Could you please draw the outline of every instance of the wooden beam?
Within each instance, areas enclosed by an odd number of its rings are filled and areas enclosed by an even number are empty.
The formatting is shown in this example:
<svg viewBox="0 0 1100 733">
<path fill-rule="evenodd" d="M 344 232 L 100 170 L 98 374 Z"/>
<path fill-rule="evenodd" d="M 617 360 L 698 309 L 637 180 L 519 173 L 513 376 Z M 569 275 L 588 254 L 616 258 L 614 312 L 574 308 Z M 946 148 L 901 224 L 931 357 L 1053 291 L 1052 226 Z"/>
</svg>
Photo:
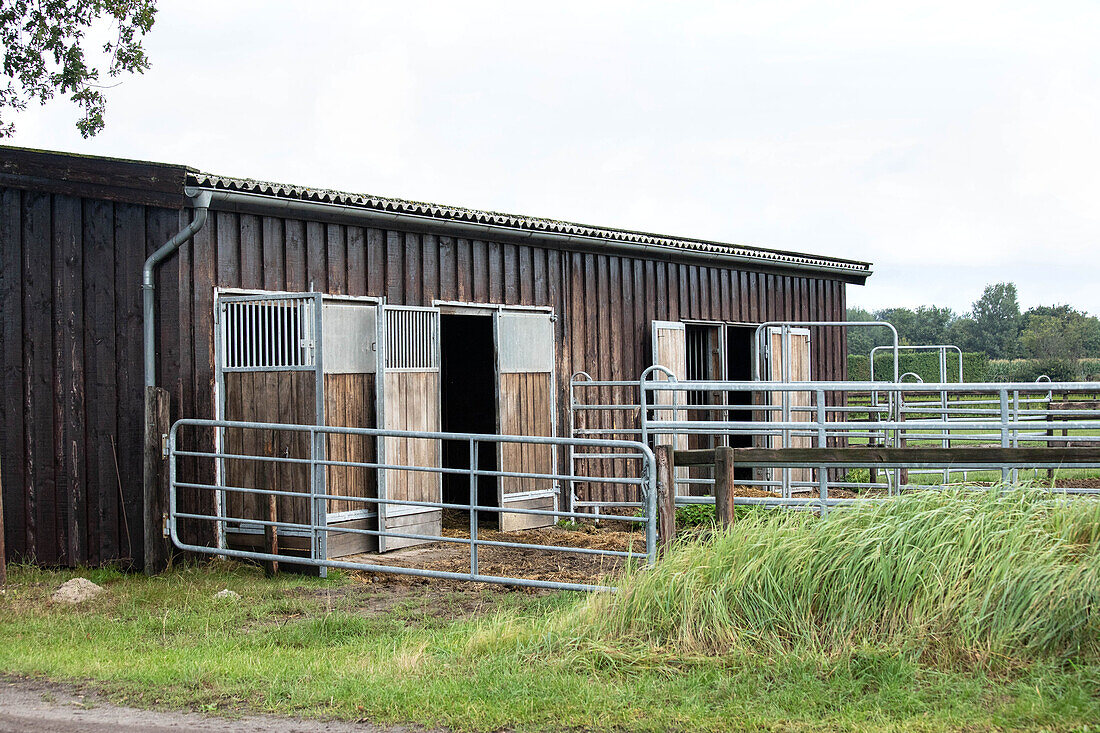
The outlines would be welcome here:
<svg viewBox="0 0 1100 733">
<path fill-rule="evenodd" d="M 924 448 L 920 447 L 891 448 L 883 447 L 738 448 L 731 449 L 735 463 L 756 465 L 779 464 L 792 462 L 818 464 L 842 463 L 847 465 L 922 463 L 947 466 L 953 464 L 986 464 L 990 465 L 1055 463 L 1064 465 L 1100 463 L 1100 445 L 1086 447 L 1025 447 L 1021 448 L 979 447 Z M 677 465 L 713 465 L 715 461 L 715 450 L 675 451 L 674 460 Z"/>
<path fill-rule="evenodd" d="M 7 580 L 6 569 L 5 527 L 4 522 L 3 492 L 2 471 L 2 466 L 0 466 L 0 587 L 4 586 Z"/>
<path fill-rule="evenodd" d="M 157 387 L 145 387 L 144 467 L 144 570 L 147 575 L 158 573 L 166 567 L 169 559 L 169 546 L 163 534 L 164 519 L 167 509 L 168 464 L 162 453 L 162 437 L 170 430 L 169 413 L 169 393 L 165 389 Z"/>
<path fill-rule="evenodd" d="M 676 532 L 675 521 L 675 497 L 676 493 L 675 482 L 674 453 L 671 445 L 657 445 L 655 451 L 657 474 L 657 505 L 658 543 L 662 549 L 668 546 L 673 540 Z"/>
<path fill-rule="evenodd" d="M 715 457 L 714 472 L 715 484 L 714 488 L 716 521 L 719 527 L 727 527 L 733 524 L 735 520 L 734 498 L 735 494 L 734 475 L 734 449 L 727 447 L 714 448 Z"/>
</svg>

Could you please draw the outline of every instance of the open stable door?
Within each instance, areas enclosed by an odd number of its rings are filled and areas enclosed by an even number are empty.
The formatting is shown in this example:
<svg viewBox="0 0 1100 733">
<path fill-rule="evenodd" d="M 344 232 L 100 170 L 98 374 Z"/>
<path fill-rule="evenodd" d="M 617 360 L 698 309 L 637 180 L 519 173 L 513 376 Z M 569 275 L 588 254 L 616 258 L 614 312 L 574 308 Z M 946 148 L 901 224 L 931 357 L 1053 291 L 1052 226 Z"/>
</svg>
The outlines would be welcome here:
<svg viewBox="0 0 1100 733">
<path fill-rule="evenodd" d="M 383 345 L 380 404 L 382 429 L 422 432 L 440 432 L 440 378 L 439 311 L 430 308 L 383 306 L 379 343 Z M 380 498 L 410 501 L 442 502 L 441 474 L 437 472 L 387 469 L 381 472 L 378 490 Z M 442 527 L 442 514 L 439 508 L 379 503 L 378 520 L 380 531 L 407 534 L 440 535 Z M 436 438 L 388 437 L 383 440 L 383 464 L 438 469 L 441 465 L 441 444 Z M 379 551 L 383 552 L 429 541 L 381 535 L 379 539 Z"/>
<path fill-rule="evenodd" d="M 767 377 L 769 381 L 784 382 L 811 381 L 810 329 L 789 327 L 769 327 L 767 349 Z M 772 412 L 770 419 L 788 422 L 809 422 L 814 419 L 809 409 L 811 405 L 811 393 L 807 391 L 772 392 L 770 404 L 783 407 L 781 412 Z M 813 481 L 813 469 L 807 468 L 777 469 L 782 474 L 783 490 L 785 494 L 790 492 L 793 482 L 808 483 Z M 771 437 L 771 447 L 812 447 L 813 439 L 809 436 L 793 435 L 786 431 Z M 794 487 L 805 490 L 805 486 Z"/>
<path fill-rule="evenodd" d="M 554 437 L 554 334 L 551 313 L 530 311 L 511 311 L 502 308 L 494 314 L 498 387 L 498 432 L 502 435 Z M 552 510 L 556 508 L 555 480 L 503 476 L 497 484 L 499 506 L 503 509 L 511 508 Z M 501 442 L 499 453 L 501 470 L 506 472 L 556 474 L 556 453 L 554 445 L 544 444 Z M 500 530 L 505 531 L 545 526 L 553 523 L 555 516 L 500 512 Z"/>
<path fill-rule="evenodd" d="M 685 325 L 681 322 L 654 320 L 652 324 L 652 342 L 653 364 L 666 367 L 680 380 L 687 379 L 687 346 Z M 656 391 L 654 399 L 657 404 L 663 404 L 685 406 L 688 402 L 686 391 Z M 672 445 L 675 450 L 688 450 L 688 434 L 657 435 L 654 442 L 658 445 Z M 687 420 L 687 412 L 683 410 L 658 410 L 655 415 L 659 421 Z M 677 481 L 688 479 L 689 474 L 686 468 L 680 467 L 675 470 Z M 681 483 L 677 487 L 677 494 L 688 494 L 688 486 Z M 658 372 L 652 376 L 657 380 L 666 380 L 666 375 Z"/>
</svg>

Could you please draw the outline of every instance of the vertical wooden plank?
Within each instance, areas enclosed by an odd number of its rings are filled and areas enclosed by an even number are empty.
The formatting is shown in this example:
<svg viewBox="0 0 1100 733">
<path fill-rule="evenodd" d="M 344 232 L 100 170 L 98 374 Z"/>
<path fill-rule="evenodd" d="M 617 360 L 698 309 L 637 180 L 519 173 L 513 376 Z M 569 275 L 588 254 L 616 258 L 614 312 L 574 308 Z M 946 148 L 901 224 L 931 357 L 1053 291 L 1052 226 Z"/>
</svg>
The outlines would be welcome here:
<svg viewBox="0 0 1100 733">
<path fill-rule="evenodd" d="M 87 420 L 90 429 L 85 434 L 85 451 L 87 462 L 89 541 L 87 561 L 93 565 L 118 558 L 118 496 L 113 454 L 117 427 L 117 385 L 114 365 L 116 360 L 115 321 L 114 224 L 113 206 L 109 201 L 84 200 L 83 205 L 84 272 L 85 306 L 84 340 Z"/>
<path fill-rule="evenodd" d="M 234 219 L 224 217 L 219 213 L 194 235 L 192 242 L 193 312 L 193 370 L 194 418 L 213 419 L 215 412 L 214 341 L 214 290 L 221 272 L 215 263 L 221 263 L 223 242 L 230 248 L 236 227 Z M 181 505 L 187 507 L 185 511 L 196 513 L 213 513 L 214 498 L 210 491 L 191 490 L 181 493 Z M 196 543 L 209 543 L 215 538 L 214 528 L 205 522 L 188 522 L 180 528 L 187 540 Z M 194 441 L 199 450 L 211 451 L 215 448 L 214 430 L 207 428 L 194 430 Z M 214 484 L 215 479 L 213 460 L 202 460 L 196 464 L 196 478 L 198 483 Z M 232 262 L 231 252 L 225 255 L 227 262 Z"/>
<path fill-rule="evenodd" d="M 431 234 L 426 234 L 421 237 L 420 269 L 422 273 L 421 288 L 422 305 L 431 306 L 434 300 L 439 299 L 440 285 L 440 255 L 438 238 Z"/>
<path fill-rule="evenodd" d="M 143 510 L 142 455 L 144 420 L 144 398 L 143 375 L 141 270 L 145 255 L 145 219 L 143 207 L 127 204 L 114 204 L 114 261 L 116 306 L 115 323 L 116 358 L 113 366 L 117 389 L 117 444 L 114 448 L 118 461 L 118 471 L 114 481 L 121 483 L 121 496 L 118 518 L 122 530 L 118 550 L 137 565 L 144 557 L 142 523 Z"/>
<path fill-rule="evenodd" d="M 280 291 L 287 290 L 286 255 L 284 225 L 284 219 L 272 217 L 263 217 L 261 230 L 262 248 L 262 288 L 271 291 Z"/>
<path fill-rule="evenodd" d="M 62 561 L 71 565 L 86 562 L 87 539 L 85 439 L 85 400 L 83 330 L 83 270 L 82 215 L 80 199 L 67 196 L 54 196 L 53 248 L 54 345 L 55 351 L 55 438 L 58 458 L 60 462 L 58 499 L 62 516 L 59 528 L 64 537 Z"/>
<path fill-rule="evenodd" d="M 307 292 L 309 283 L 306 261 L 305 227 L 303 222 L 299 220 L 284 220 L 285 259 L 285 286 L 288 291 L 295 292 Z"/>
<path fill-rule="evenodd" d="M 55 509 L 57 505 L 55 465 L 56 452 L 53 437 L 55 419 L 53 386 L 54 364 L 52 329 L 53 305 L 50 284 L 52 270 L 51 221 L 52 209 L 50 195 L 28 192 L 24 194 L 22 268 L 24 333 L 23 337 L 24 415 L 26 450 L 24 480 L 29 512 L 28 531 L 29 547 L 38 562 L 55 565 L 61 558 Z"/>
<path fill-rule="evenodd" d="M 456 267 L 456 249 L 454 237 L 440 236 L 438 240 L 439 253 L 438 257 L 439 265 L 439 285 L 438 298 L 445 301 L 453 301 L 458 299 L 457 291 L 458 285 Z"/>
<path fill-rule="evenodd" d="M 531 261 L 528 275 L 524 276 L 524 283 L 530 281 L 531 291 L 525 297 L 524 303 L 532 305 L 545 305 L 549 304 L 548 275 L 547 271 L 548 267 L 549 250 L 542 248 L 532 248 L 527 251 Z M 521 271 L 521 277 L 525 274 Z"/>
<path fill-rule="evenodd" d="M 647 301 L 647 296 L 645 288 L 645 263 L 639 259 L 632 259 L 632 299 L 634 310 L 634 330 L 632 334 L 633 343 L 632 348 L 634 355 L 634 366 L 630 378 L 637 379 L 646 366 L 644 355 L 644 346 L 646 342 L 645 334 L 648 326 L 645 312 Z"/>
<path fill-rule="evenodd" d="M 240 257 L 239 238 L 240 234 L 239 221 L 237 215 L 231 212 L 220 212 L 215 212 L 217 245 L 217 272 L 216 285 L 225 288 L 237 288 L 242 287 L 240 271 Z"/>
<path fill-rule="evenodd" d="M 473 240 L 471 244 L 471 257 L 473 268 L 472 288 L 471 295 L 473 301 L 483 303 L 494 302 L 490 285 L 489 245 L 485 242 L 480 240 Z"/>
<path fill-rule="evenodd" d="M 404 288 L 405 296 L 404 303 L 408 305 L 423 305 L 422 275 L 420 265 L 421 260 L 420 241 L 420 235 L 406 231 L 404 235 L 404 253 L 405 275 Z"/>
<path fill-rule="evenodd" d="M 506 274 L 504 266 L 504 256 L 501 243 L 490 240 L 487 244 L 487 262 L 489 289 L 489 302 L 496 303 L 505 303 L 505 286 L 504 279 Z"/>
<path fill-rule="evenodd" d="M 504 302 L 510 304 L 518 304 L 520 300 L 518 249 L 516 245 L 504 244 L 500 246 L 503 265 Z"/>
<path fill-rule="evenodd" d="M 22 194 L 18 189 L 4 188 L 0 190 L 0 343 L 4 346 L 0 351 L 0 426 L 0 455 L 9 456 L 0 469 L 0 484 L 6 493 L 7 521 L 6 525 L 7 547 L 14 557 L 28 557 L 34 545 L 27 540 L 28 516 L 25 492 L 25 430 L 23 404 L 24 388 L 23 335 L 22 234 Z"/>
<path fill-rule="evenodd" d="M 405 271 L 404 242 L 400 232 L 392 231 L 386 231 L 385 278 L 386 287 L 385 294 L 389 304 L 398 305 L 405 303 Z"/>
<path fill-rule="evenodd" d="M 308 288 L 314 292 L 329 292 L 326 235 L 324 224 L 314 221 L 306 221 L 305 226 L 306 260 Z"/>
<path fill-rule="evenodd" d="M 386 240 L 385 233 L 378 229 L 371 228 L 366 231 L 366 294 L 377 297 L 385 296 L 386 292 Z"/>
<path fill-rule="evenodd" d="M 344 226 L 336 224 L 326 224 L 325 231 L 327 276 L 325 292 L 335 294 L 347 294 L 347 280 L 348 276 L 347 251 Z"/>
<path fill-rule="evenodd" d="M 2 460 L 0 460 L 0 588 L 6 585 L 7 581 L 6 548 L 6 530 L 4 518 L 3 483 L 3 469 Z M 2 459 L 2 454 L 0 454 L 0 459 Z"/>
<path fill-rule="evenodd" d="M 262 289 L 264 284 L 263 261 L 263 245 L 261 237 L 261 227 L 259 217 L 247 214 L 241 214 L 239 219 L 240 233 L 239 237 L 241 258 L 241 287 L 252 290 Z"/>
<path fill-rule="evenodd" d="M 362 296 L 368 294 L 366 233 L 364 229 L 360 227 L 348 226 L 346 230 L 347 274 L 346 272 L 347 294 L 354 296 Z"/>
</svg>

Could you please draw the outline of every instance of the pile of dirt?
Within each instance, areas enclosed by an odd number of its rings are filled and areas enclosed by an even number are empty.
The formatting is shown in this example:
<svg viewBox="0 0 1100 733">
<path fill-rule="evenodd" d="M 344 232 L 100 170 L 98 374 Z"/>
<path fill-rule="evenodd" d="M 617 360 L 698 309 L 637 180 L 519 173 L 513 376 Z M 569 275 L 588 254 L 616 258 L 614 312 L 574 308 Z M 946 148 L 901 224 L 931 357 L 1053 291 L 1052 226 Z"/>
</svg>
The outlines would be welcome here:
<svg viewBox="0 0 1100 733">
<path fill-rule="evenodd" d="M 78 604 L 92 599 L 105 592 L 104 588 L 91 581 L 79 576 L 63 583 L 54 593 L 51 597 L 52 602 L 73 605 Z"/>
</svg>

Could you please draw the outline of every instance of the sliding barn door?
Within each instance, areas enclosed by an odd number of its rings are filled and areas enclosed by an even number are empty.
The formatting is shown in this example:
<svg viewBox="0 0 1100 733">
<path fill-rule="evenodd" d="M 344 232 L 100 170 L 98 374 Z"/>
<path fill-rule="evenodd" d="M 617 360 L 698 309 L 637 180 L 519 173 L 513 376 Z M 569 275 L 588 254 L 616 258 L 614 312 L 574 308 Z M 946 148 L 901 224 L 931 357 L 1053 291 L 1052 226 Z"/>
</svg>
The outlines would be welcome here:
<svg viewBox="0 0 1100 733">
<path fill-rule="evenodd" d="M 770 381 L 785 382 L 811 381 L 810 331 L 803 328 L 786 328 L 786 338 L 782 328 L 768 328 L 767 377 Z M 770 412 L 770 419 L 788 422 L 811 422 L 814 418 L 810 411 L 811 395 L 810 391 L 772 392 L 770 402 L 773 406 L 781 406 L 783 410 Z M 771 436 L 771 447 L 813 447 L 813 438 L 807 435 L 795 435 L 785 429 L 780 435 Z M 792 482 L 813 482 L 813 468 L 777 469 L 782 476 L 784 494 L 790 492 Z M 796 490 L 805 490 L 805 486 L 795 486 Z"/>
<path fill-rule="evenodd" d="M 553 324 L 549 313 L 502 310 L 495 314 L 498 385 L 498 432 L 502 435 L 554 437 L 554 339 Z M 498 481 L 498 498 L 501 509 L 511 508 L 554 510 L 556 502 L 554 479 L 539 479 L 505 476 Z M 501 470 L 523 473 L 556 474 L 556 453 L 553 445 L 503 442 L 499 452 Z M 504 531 L 545 526 L 553 523 L 554 515 L 502 513 L 500 517 L 500 529 Z"/>
<path fill-rule="evenodd" d="M 440 383 L 439 312 L 429 308 L 385 306 L 381 341 L 384 345 L 381 405 L 383 429 L 422 432 L 438 432 L 440 428 Z M 381 472 L 378 490 L 380 498 L 414 501 L 442 502 L 441 473 L 435 472 L 388 469 Z M 379 503 L 378 518 L 380 530 L 405 534 L 439 535 L 441 531 L 442 514 L 439 508 Z M 388 437 L 383 442 L 384 464 L 437 469 L 441 466 L 441 447 L 439 439 L 412 437 Z M 379 551 L 384 552 L 431 540 L 379 536 Z"/>
<path fill-rule="evenodd" d="M 687 379 L 687 350 L 685 326 L 682 322 L 664 321 L 652 321 L 652 340 L 653 364 L 666 367 L 680 380 Z M 688 401 L 686 391 L 656 391 L 653 398 L 657 404 L 665 404 L 686 405 Z M 657 435 L 654 441 L 656 445 L 672 445 L 675 450 L 687 450 L 689 437 L 685 434 Z M 656 419 L 662 421 L 686 421 L 688 413 L 684 410 L 656 410 Z M 676 468 L 676 478 L 678 482 L 688 479 L 688 471 L 684 468 Z M 676 488 L 678 494 L 687 494 L 689 486 L 679 482 Z M 662 373 L 655 373 L 654 378 L 658 380 L 667 379 Z"/>
</svg>

